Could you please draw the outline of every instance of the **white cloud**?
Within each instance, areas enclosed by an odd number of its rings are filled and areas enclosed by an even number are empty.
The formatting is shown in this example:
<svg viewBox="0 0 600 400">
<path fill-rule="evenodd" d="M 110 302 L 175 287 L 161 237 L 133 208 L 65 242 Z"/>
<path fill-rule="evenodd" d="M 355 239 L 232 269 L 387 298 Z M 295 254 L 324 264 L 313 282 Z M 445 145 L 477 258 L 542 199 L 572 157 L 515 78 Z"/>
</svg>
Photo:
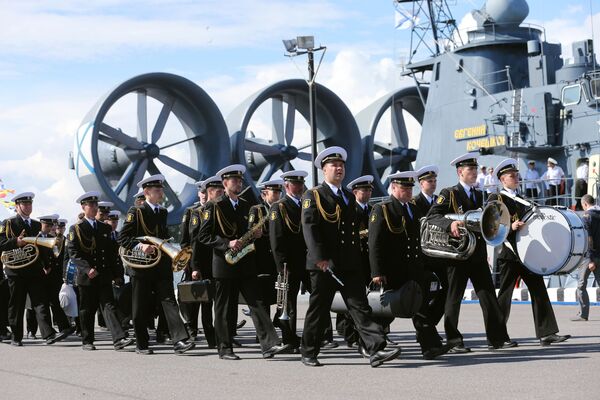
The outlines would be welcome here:
<svg viewBox="0 0 600 400">
<path fill-rule="evenodd" d="M 301 7 L 294 7 L 288 2 L 280 0 L 259 0 L 250 2 L 222 1 L 215 0 L 198 2 L 186 1 L 133 2 L 121 1 L 103 2 L 73 1 L 57 2 L 22 1 L 5 3 L 0 17 L 0 24 L 3 28 L 0 38 L 0 54 L 10 54 L 66 60 L 94 59 L 123 50 L 136 50 L 154 48 L 195 48 L 240 46 L 242 41 L 247 45 L 259 46 L 290 33 L 322 26 L 333 27 L 353 14 L 326 2 L 315 0 L 304 2 Z"/>
</svg>

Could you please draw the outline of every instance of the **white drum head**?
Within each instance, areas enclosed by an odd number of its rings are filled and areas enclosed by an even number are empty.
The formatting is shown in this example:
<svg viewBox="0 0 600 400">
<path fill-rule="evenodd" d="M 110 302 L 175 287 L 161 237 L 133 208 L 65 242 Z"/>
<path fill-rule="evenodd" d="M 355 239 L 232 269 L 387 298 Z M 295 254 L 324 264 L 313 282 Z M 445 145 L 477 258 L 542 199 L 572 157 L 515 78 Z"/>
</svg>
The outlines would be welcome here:
<svg viewBox="0 0 600 400">
<path fill-rule="evenodd" d="M 517 232 L 516 238 L 517 250 L 521 262 L 532 272 L 541 275 L 547 275 L 552 274 L 560 270 L 570 257 L 572 250 L 572 235 L 569 223 L 566 217 L 559 211 L 551 207 L 539 207 L 527 220 L 525 226 Z"/>
</svg>

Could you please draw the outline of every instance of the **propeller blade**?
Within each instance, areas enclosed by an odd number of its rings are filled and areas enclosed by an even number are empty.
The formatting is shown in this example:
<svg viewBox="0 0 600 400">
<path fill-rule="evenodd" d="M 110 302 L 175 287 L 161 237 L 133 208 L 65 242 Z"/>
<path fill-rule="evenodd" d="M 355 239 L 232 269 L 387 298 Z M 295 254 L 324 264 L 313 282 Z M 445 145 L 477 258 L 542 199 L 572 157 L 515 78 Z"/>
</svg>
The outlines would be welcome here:
<svg viewBox="0 0 600 400">
<path fill-rule="evenodd" d="M 247 151 L 259 153 L 266 156 L 273 156 L 281 154 L 280 149 L 271 145 L 260 143 L 254 140 L 246 138 L 244 144 L 246 152 Z"/>
<path fill-rule="evenodd" d="M 294 134 L 295 121 L 296 109 L 295 110 L 296 101 L 295 96 L 289 95 L 287 98 L 287 111 L 285 127 L 285 142 L 287 146 L 290 146 L 292 142 Z"/>
<path fill-rule="evenodd" d="M 272 139 L 273 143 L 284 144 L 284 133 L 283 100 L 280 96 L 271 98 L 272 108 Z"/>
<path fill-rule="evenodd" d="M 147 118 L 147 95 L 145 90 L 138 90 L 137 93 L 137 138 L 139 141 L 147 143 L 148 141 L 147 135 L 148 131 Z"/>
<path fill-rule="evenodd" d="M 401 147 L 408 147 L 408 135 L 406 126 L 403 114 L 403 106 L 401 101 L 393 103 L 391 115 L 392 129 L 393 133 L 391 137 L 392 145 L 394 148 Z"/>
</svg>

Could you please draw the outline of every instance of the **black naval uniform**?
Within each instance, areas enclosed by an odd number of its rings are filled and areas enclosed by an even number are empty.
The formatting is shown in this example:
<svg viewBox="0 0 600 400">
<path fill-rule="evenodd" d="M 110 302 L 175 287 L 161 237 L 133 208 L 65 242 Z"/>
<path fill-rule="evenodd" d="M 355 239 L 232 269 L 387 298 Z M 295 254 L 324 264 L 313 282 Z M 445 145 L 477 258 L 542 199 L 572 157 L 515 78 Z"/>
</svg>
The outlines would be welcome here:
<svg viewBox="0 0 600 400">
<path fill-rule="evenodd" d="M 58 326 L 59 331 L 63 331 L 71 328 L 71 325 L 60 304 L 59 299 L 59 294 L 63 281 L 63 266 L 65 254 L 65 249 L 66 245 L 63 242 L 59 256 L 55 258 L 51 248 L 40 247 L 40 251 L 44 252 L 44 257 L 47 263 L 45 268 L 48 272 L 44 279 L 49 305 L 52 315 L 53 324 Z M 48 233 L 47 237 L 54 237 L 56 236 Z"/>
<path fill-rule="evenodd" d="M 504 318 L 505 324 L 508 320 L 512 302 L 512 294 L 516 283 L 519 277 L 524 280 L 530 294 L 535 326 L 536 337 L 540 338 L 557 333 L 559 330 L 543 277 L 533 273 L 524 267 L 517 255 L 503 243 L 497 262 L 499 272 L 500 284 L 498 299 Z M 511 223 L 522 219 L 528 210 L 526 206 L 503 194 L 492 193 L 487 201 L 498 200 L 505 204 L 511 216 Z M 516 249 L 516 231 L 511 230 L 507 239 L 513 249 Z"/>
<path fill-rule="evenodd" d="M 200 307 L 200 303 L 185 303 L 179 302 L 179 306 L 181 314 L 185 322 L 186 327 L 191 336 L 195 337 L 197 335 L 198 325 L 198 315 Z M 191 221 L 194 210 L 200 207 L 200 203 L 196 202 L 185 210 L 180 227 L 181 237 L 180 244 L 182 248 L 192 245 L 191 236 Z M 188 265 L 184 270 L 181 279 L 182 282 L 191 281 L 193 269 L 191 265 Z"/>
<path fill-rule="evenodd" d="M 14 342 L 21 342 L 23 337 L 23 319 L 26 298 L 28 294 L 35 312 L 40 330 L 43 338 L 47 339 L 56 334 L 51 324 L 51 318 L 43 281 L 44 275 L 43 266 L 43 257 L 39 257 L 36 262 L 24 268 L 14 269 L 5 267 L 4 271 L 7 277 L 10 294 L 8 309 L 8 316 Z M 17 248 L 17 237 L 25 230 L 25 237 L 35 237 L 41 230 L 41 222 L 30 219 L 30 225 L 26 224 L 21 216 L 17 215 L 4 221 L 0 227 L 0 253 Z"/>
<path fill-rule="evenodd" d="M 276 295 L 275 284 L 277 277 L 277 271 L 270 243 L 269 234 L 269 224 L 267 219 L 262 228 L 262 236 L 254 241 L 255 249 L 255 258 L 257 273 L 260 284 L 260 291 L 259 296 L 266 311 L 270 314 L 270 305 L 276 303 Z M 264 218 L 268 218 L 269 208 L 265 202 L 261 204 L 254 205 L 249 209 L 248 230 L 256 225 Z M 278 321 L 278 319 L 274 319 L 274 323 Z"/>
<path fill-rule="evenodd" d="M 148 304 L 153 298 L 152 292 L 153 290 L 161 304 L 173 344 L 187 340 L 189 336 L 179 314 L 179 308 L 175 299 L 173 287 L 173 275 L 171 261 L 169 257 L 163 254 L 159 263 L 151 268 L 130 268 L 130 274 L 132 285 L 132 316 L 137 345 L 138 349 L 144 350 L 148 348 L 149 337 L 147 327 L 148 322 L 150 318 Z M 170 237 L 167 231 L 167 210 L 161 207 L 156 211 L 145 201 L 142 205 L 131 207 L 128 212 L 125 222 L 119 234 L 119 244 L 127 249 L 132 249 L 140 243 L 135 238 L 141 236 L 153 236 L 163 240 Z"/>
<path fill-rule="evenodd" d="M 220 356 L 232 354 L 233 329 L 237 320 L 238 298 L 241 292 L 251 311 L 251 315 L 263 353 L 277 345 L 279 341 L 274 327 L 259 297 L 258 282 L 255 261 L 255 255 L 251 252 L 234 265 L 228 264 L 225 259 L 225 253 L 231 240 L 239 239 L 248 230 L 248 216 L 250 207 L 247 201 L 238 198 L 236 209 L 226 194 L 212 201 L 207 202 L 202 211 L 202 220 L 197 240 L 213 249 L 212 264 L 212 272 L 216 281 L 215 288 L 215 327 L 216 339 Z"/>
<path fill-rule="evenodd" d="M 420 245 L 420 220 L 422 216 L 416 206 L 410 202 L 403 204 L 393 196 L 375 205 L 370 217 L 369 230 L 369 252 L 372 277 L 382 276 L 386 278 L 385 290 L 397 290 L 410 280 L 417 282 L 421 288 L 423 295 L 423 301 L 417 313 L 412 319 L 416 332 L 417 341 L 420 343 L 423 354 L 433 348 L 441 348 L 441 342 L 434 323 L 430 318 L 430 312 L 427 295 L 430 289 L 431 278 L 430 273 L 425 267 Z"/>
<path fill-rule="evenodd" d="M 114 344 L 127 336 L 121 326 L 121 321 L 117 318 L 112 286 L 113 279 L 122 279 L 123 271 L 117 267 L 112 258 L 111 227 L 105 223 L 94 221 L 95 228 L 87 219 L 82 219 L 70 227 L 68 244 L 70 257 L 74 261 L 85 261 L 85 263 L 78 262 L 77 281 L 80 302 L 79 309 L 83 345 L 92 344 L 95 339 L 94 330 L 95 316 L 99 306 L 105 322 L 111 333 Z M 96 269 L 98 275 L 92 279 L 87 274 L 92 268 Z"/>
<path fill-rule="evenodd" d="M 499 346 L 508 341 L 509 339 L 501 310 L 499 306 L 487 261 L 486 243 L 480 233 L 475 233 L 477 240 L 476 248 L 473 255 L 469 259 L 462 261 L 449 259 L 447 263 L 448 281 L 448 295 L 446 300 L 444 326 L 448 344 L 455 345 L 463 345 L 463 337 L 458 329 L 458 325 L 460 308 L 468 280 L 472 282 L 482 310 L 488 343 L 492 346 Z M 483 194 L 478 190 L 472 189 L 471 193 L 475 195 L 475 201 L 470 200 L 462 185 L 458 183 L 457 185 L 443 189 L 436 202 L 431 208 L 428 215 L 433 223 L 448 232 L 453 221 L 444 217 L 448 213 L 465 213 L 470 210 L 475 210 L 481 207 L 483 203 Z"/>
<path fill-rule="evenodd" d="M 117 286 L 113 287 L 113 291 L 117 315 L 123 329 L 126 331 L 131 327 L 130 322 L 132 318 L 131 314 L 132 304 L 131 283 L 124 284 L 123 280 L 125 272 L 125 268 L 119 254 L 118 231 L 114 230 L 110 235 L 109 261 L 112 265 L 113 270 L 117 272 L 118 278 Z"/>
<path fill-rule="evenodd" d="M 430 312 L 429 316 L 431 321 L 436 326 L 443 317 L 448 289 L 447 261 L 439 258 L 430 257 L 423 255 L 424 259 L 425 267 L 436 275 L 440 282 L 440 286 L 430 302 Z M 438 196 L 433 193 L 431 204 L 429 201 L 421 191 L 414 199 L 414 203 L 421 216 L 426 216 L 428 213 L 431 207 L 437 200 Z"/>
<path fill-rule="evenodd" d="M 195 209 L 190 218 L 189 227 L 190 243 L 192 247 L 192 253 L 191 266 L 192 272 L 198 271 L 202 279 L 211 281 L 211 286 L 214 286 L 212 270 L 212 263 L 213 251 L 211 247 L 205 245 L 198 240 L 198 235 L 201 224 L 202 213 L 204 205 Z M 201 313 L 202 328 L 209 347 L 213 348 L 216 347 L 215 330 L 213 323 L 213 299 L 208 302 L 203 302 L 199 305 Z M 195 315 L 195 326 L 198 326 L 198 313 L 196 310 Z M 231 332 L 235 332 L 235 322 Z"/>
<path fill-rule="evenodd" d="M 323 334 L 330 321 L 330 308 L 336 291 L 340 291 L 358 331 L 365 348 L 369 354 L 374 354 L 385 348 L 386 343 L 382 327 L 373 321 L 367 299 L 362 274 L 359 232 L 356 216 L 356 201 L 354 195 L 343 188 L 338 188 L 339 194 L 335 194 L 328 184 L 324 183 L 305 192 L 302 199 L 302 226 L 304 238 L 308 249 L 306 268 L 310 271 L 312 290 L 306 315 L 302 340 L 302 355 L 306 358 L 316 358 L 319 352 Z M 345 286 L 341 287 L 328 273 L 320 270 L 315 263 L 329 259 L 332 270 L 341 279 Z"/>
<path fill-rule="evenodd" d="M 336 316 L 336 330 L 345 340 L 348 345 L 358 342 L 359 335 L 350 315 L 346 313 L 338 313 Z M 361 270 L 365 288 L 371 283 L 371 271 L 369 257 L 369 253 L 368 236 L 363 234 L 360 239 L 361 259 Z M 373 207 L 367 203 L 364 207 L 356 201 L 356 214 L 360 232 L 367 230 L 369 226 L 369 217 Z"/>
<path fill-rule="evenodd" d="M 278 273 L 283 273 L 284 263 L 287 267 L 288 277 L 287 312 L 289 316 L 289 321 L 278 320 L 280 325 L 285 325 L 290 329 L 282 329 L 284 344 L 289 344 L 294 348 L 300 348 L 300 338 L 296 335 L 297 329 L 297 298 L 301 283 L 306 277 L 306 246 L 302 232 L 301 217 L 301 202 L 286 195 L 271 206 L 269 218 L 269 238 L 273 256 Z"/>
</svg>

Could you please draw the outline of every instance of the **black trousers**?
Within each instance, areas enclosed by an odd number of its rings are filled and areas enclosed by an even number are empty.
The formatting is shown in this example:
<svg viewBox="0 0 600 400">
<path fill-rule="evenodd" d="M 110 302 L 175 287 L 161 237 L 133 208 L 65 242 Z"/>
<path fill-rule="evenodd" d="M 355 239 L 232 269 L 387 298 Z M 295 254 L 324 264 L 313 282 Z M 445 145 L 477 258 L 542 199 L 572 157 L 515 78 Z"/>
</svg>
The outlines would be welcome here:
<svg viewBox="0 0 600 400">
<path fill-rule="evenodd" d="M 283 311 L 278 309 L 275 315 L 275 322 L 281 326 L 282 334 L 282 340 L 284 344 L 288 344 L 295 348 L 300 347 L 300 339 L 297 335 L 297 319 L 298 315 L 297 310 L 297 299 L 301 284 L 304 274 L 295 273 L 290 271 L 288 278 L 289 289 L 287 295 L 287 313 L 289 317 L 289 321 L 279 319 Z"/>
<path fill-rule="evenodd" d="M 533 313 L 536 336 L 538 338 L 557 333 L 559 330 L 550 300 L 548 296 L 547 290 L 542 276 L 533 274 L 526 269 L 519 261 L 514 260 L 499 260 L 498 264 L 500 275 L 500 287 L 498 295 L 498 299 L 504 318 L 505 324 L 508 320 L 512 301 L 512 294 L 518 277 L 521 277 L 526 284 L 531 297 L 532 309 Z"/>
<path fill-rule="evenodd" d="M 549 189 L 548 199 L 546 200 L 546 204 L 549 205 L 559 205 L 559 201 L 557 196 L 559 195 L 560 190 L 560 186 L 558 185 L 549 185 Z"/>
<path fill-rule="evenodd" d="M 201 313 L 201 318 L 202 328 L 206 339 L 209 345 L 216 345 L 215 334 L 213 323 L 213 302 L 212 300 L 208 302 L 196 303 L 179 303 L 180 311 L 185 323 L 192 331 L 196 332 L 198 329 L 198 314 Z"/>
<path fill-rule="evenodd" d="M 126 335 L 116 314 L 116 308 L 114 300 L 112 287 L 110 283 L 93 283 L 88 286 L 79 286 L 79 295 L 80 303 L 79 310 L 83 344 L 93 344 L 95 339 L 94 332 L 95 315 L 99 307 L 101 313 L 104 317 L 104 320 L 111 333 L 113 339 L 113 343 L 125 338 Z"/>
<path fill-rule="evenodd" d="M 577 200 L 576 201 L 576 210 L 579 211 L 583 210 L 581 203 L 581 197 L 586 194 L 587 194 L 588 188 L 588 183 L 583 179 L 577 179 L 575 186 L 575 196 Z"/>
<path fill-rule="evenodd" d="M 341 287 L 330 275 L 320 271 L 310 271 L 312 292 L 310 296 L 309 305 L 306 315 L 302 340 L 302 356 L 307 357 L 314 357 L 318 356 L 324 333 L 331 322 L 330 311 L 335 292 L 339 290 L 346 304 L 364 345 L 369 354 L 373 354 L 385 348 L 386 343 L 383 328 L 373 320 L 366 296 L 363 280 L 359 272 L 351 272 L 339 275 L 340 279 L 344 282 L 345 286 Z"/>
<path fill-rule="evenodd" d="M 51 324 L 51 320 L 42 279 L 35 277 L 31 277 L 10 276 L 8 280 L 10 294 L 8 310 L 8 318 L 12 333 L 12 339 L 16 341 L 21 341 L 23 337 L 23 317 L 25 309 L 26 296 L 29 294 L 31 301 L 32 308 L 35 312 L 40 330 L 43 338 L 46 339 L 56 333 Z"/>
<path fill-rule="evenodd" d="M 148 304 L 153 302 L 152 290 L 154 292 L 161 304 L 170 335 L 173 343 L 188 339 L 189 337 L 179 314 L 179 308 L 175 299 L 172 281 L 165 279 L 161 279 L 154 277 L 143 277 L 131 276 L 132 290 L 132 317 L 137 345 L 138 349 L 144 349 L 148 348 L 149 337 L 147 328 L 149 320 L 151 316 Z"/>
<path fill-rule="evenodd" d="M 52 313 L 52 318 L 53 324 L 57 326 L 60 332 L 71 327 L 71 325 L 64 311 L 60 305 L 59 298 L 59 294 L 62 284 L 62 279 L 54 277 L 52 277 L 46 285 L 49 305 Z"/>
<path fill-rule="evenodd" d="M 534 188 L 527 188 L 526 191 L 526 196 L 528 199 L 532 199 L 535 200 L 538 196 L 538 189 Z"/>
<path fill-rule="evenodd" d="M 264 310 L 264 305 L 258 296 L 258 281 L 257 277 L 247 277 L 249 278 L 229 279 L 216 279 L 214 307 L 215 307 L 215 321 L 214 325 L 217 345 L 219 350 L 220 355 L 232 352 L 232 346 L 233 334 L 237 320 L 238 302 L 239 294 L 242 294 L 251 312 L 251 317 L 263 352 L 278 344 L 279 340 L 269 314 Z"/>
<path fill-rule="evenodd" d="M 448 279 L 448 274 L 446 265 L 447 261 L 442 259 L 431 259 L 430 263 L 427 264 L 426 269 L 435 274 L 439 280 L 440 286 L 434 296 L 430 298 L 429 309 L 429 316 L 430 322 L 436 325 L 441 321 L 445 311 L 445 307 L 449 284 Z"/>
<path fill-rule="evenodd" d="M 10 293 L 7 279 L 2 279 L 0 282 L 0 334 L 5 332 L 9 324 L 8 317 L 8 306 L 10 297 Z"/>
<path fill-rule="evenodd" d="M 448 266 L 448 293 L 446 301 L 444 325 L 448 344 L 463 344 L 463 337 L 458 328 L 458 324 L 461 304 L 468 281 L 470 278 L 478 297 L 483 316 L 487 339 L 489 344 L 499 344 L 509 339 L 504 320 L 496 295 L 489 268 L 487 263 L 485 246 L 483 240 L 478 239 L 477 247 L 473 256 L 466 261 L 454 262 Z"/>
</svg>

